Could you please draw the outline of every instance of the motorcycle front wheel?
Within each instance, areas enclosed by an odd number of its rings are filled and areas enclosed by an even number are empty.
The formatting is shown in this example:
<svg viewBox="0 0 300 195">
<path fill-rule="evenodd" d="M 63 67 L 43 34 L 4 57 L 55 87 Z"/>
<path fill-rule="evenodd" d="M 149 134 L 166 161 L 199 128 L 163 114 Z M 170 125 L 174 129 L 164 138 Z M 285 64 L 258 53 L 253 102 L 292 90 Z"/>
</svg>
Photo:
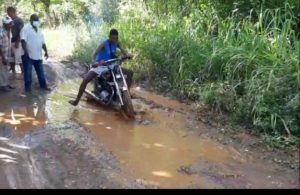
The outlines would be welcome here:
<svg viewBox="0 0 300 195">
<path fill-rule="evenodd" d="M 123 94 L 123 100 L 124 106 L 122 108 L 125 113 L 129 118 L 133 119 L 135 116 L 134 108 L 132 102 L 130 94 L 128 91 L 124 91 Z"/>
</svg>

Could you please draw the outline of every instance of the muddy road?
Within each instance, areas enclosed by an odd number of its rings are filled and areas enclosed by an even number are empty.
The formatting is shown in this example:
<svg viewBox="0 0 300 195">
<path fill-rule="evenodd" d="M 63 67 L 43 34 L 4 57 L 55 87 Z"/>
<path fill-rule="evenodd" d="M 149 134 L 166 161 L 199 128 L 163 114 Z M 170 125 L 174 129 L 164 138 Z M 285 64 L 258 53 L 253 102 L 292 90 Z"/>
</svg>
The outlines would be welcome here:
<svg viewBox="0 0 300 195">
<path fill-rule="evenodd" d="M 285 188 L 294 188 L 299 189 L 299 159 L 298 150 L 288 153 L 266 149 L 258 144 L 258 140 L 244 133 L 240 133 L 233 139 L 227 137 L 217 129 L 197 121 L 193 109 L 193 105 L 186 105 L 162 96 L 149 92 L 142 88 L 136 87 L 133 92 L 137 98 L 133 100 L 137 115 L 134 121 L 125 120 L 118 111 L 102 108 L 92 102 L 87 102 L 84 98 L 77 108 L 72 107 L 66 102 L 77 93 L 79 82 L 78 78 L 84 70 L 77 64 L 68 64 L 50 60 L 46 66 L 48 80 L 56 90 L 49 94 L 35 91 L 31 94 L 23 94 L 21 81 L 14 82 L 18 89 L 7 94 L 0 93 L 0 188 L 11 188 L 15 189 L 26 188 L 62 188 L 73 189 L 81 188 L 90 189 L 112 188 L 116 189 L 129 188 L 183 188 L 212 189 L 235 188 L 266 188 L 270 189 Z"/>
</svg>

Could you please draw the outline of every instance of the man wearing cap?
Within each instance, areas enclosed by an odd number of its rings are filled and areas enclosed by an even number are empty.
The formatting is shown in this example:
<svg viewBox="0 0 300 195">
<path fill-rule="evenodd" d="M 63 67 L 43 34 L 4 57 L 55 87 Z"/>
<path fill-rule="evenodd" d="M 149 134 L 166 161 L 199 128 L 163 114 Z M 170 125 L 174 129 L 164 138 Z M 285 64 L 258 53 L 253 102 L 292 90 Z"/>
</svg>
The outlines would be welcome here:
<svg viewBox="0 0 300 195">
<path fill-rule="evenodd" d="M 32 78 L 32 65 L 35 70 L 38 77 L 39 83 L 42 90 L 50 91 L 50 88 L 48 88 L 43 67 L 43 50 L 44 50 L 46 60 L 48 57 L 48 53 L 47 48 L 45 42 L 44 35 L 40 28 L 40 23 L 39 18 L 36 14 L 32 14 L 30 18 L 30 24 L 26 25 L 21 31 L 20 37 L 21 39 L 22 47 L 24 51 L 24 56 L 23 54 L 22 58 L 24 69 L 25 92 L 31 92 Z"/>
<path fill-rule="evenodd" d="M 13 26 L 13 21 L 9 16 L 5 16 L 2 20 L 2 27 L 0 27 L 0 90 L 6 92 L 11 90 L 15 88 L 10 85 L 9 84 L 9 77 L 8 79 L 9 74 L 8 67 L 7 68 L 9 56 L 11 48 L 10 45 L 10 31 L 12 24 Z"/>
</svg>

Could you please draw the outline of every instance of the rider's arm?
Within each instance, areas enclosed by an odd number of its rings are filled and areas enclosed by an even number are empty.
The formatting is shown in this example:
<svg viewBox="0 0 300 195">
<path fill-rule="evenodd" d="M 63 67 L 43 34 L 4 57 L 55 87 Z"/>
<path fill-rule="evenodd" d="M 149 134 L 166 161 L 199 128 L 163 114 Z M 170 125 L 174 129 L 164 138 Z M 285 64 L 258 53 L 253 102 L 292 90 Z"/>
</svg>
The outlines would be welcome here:
<svg viewBox="0 0 300 195">
<path fill-rule="evenodd" d="M 95 52 L 93 56 L 93 61 L 95 62 L 97 57 L 102 50 L 103 50 L 105 46 L 103 42 L 102 45 L 101 43 Z"/>
</svg>

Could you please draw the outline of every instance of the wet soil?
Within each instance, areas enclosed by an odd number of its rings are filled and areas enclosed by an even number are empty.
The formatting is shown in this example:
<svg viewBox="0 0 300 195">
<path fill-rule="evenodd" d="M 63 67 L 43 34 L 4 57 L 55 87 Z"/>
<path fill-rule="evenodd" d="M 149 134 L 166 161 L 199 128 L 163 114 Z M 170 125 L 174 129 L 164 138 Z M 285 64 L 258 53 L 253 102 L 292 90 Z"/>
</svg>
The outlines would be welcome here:
<svg viewBox="0 0 300 195">
<path fill-rule="evenodd" d="M 99 189 L 112 188 L 116 189 L 127 188 L 142 188 L 142 186 L 135 183 L 134 180 L 130 181 L 130 176 L 124 175 L 118 166 L 117 161 L 109 151 L 105 151 L 103 146 L 97 142 L 76 122 L 71 121 L 63 124 L 54 126 L 48 125 L 44 127 L 26 135 L 23 139 L 18 138 L 7 140 L 4 139 L 0 141 L 1 160 L 0 165 L 1 172 L 0 181 L 0 188 L 25 189 L 63 189 L 67 188 L 76 189 Z"/>
<path fill-rule="evenodd" d="M 23 94 L 21 81 L 14 81 L 18 89 L 11 93 L 1 94 L 0 115 L 0 167 L 2 174 L 0 178 L 0 188 L 172 188 L 207 188 L 211 189 L 234 188 L 294 188 L 299 189 L 299 149 L 292 155 L 263 149 L 255 144 L 259 142 L 249 134 L 241 133 L 234 139 L 223 134 L 215 128 L 198 121 L 192 105 L 184 104 L 137 87 L 131 92 L 137 97 L 133 101 L 137 114 L 135 120 L 131 121 L 125 120 L 118 111 L 101 107 L 84 99 L 76 109 L 66 103 L 76 95 L 80 83 L 77 79 L 85 69 L 78 64 L 64 64 L 51 60 L 46 66 L 48 79 L 53 87 L 57 87 L 50 95 L 36 90 L 31 94 Z M 292 159 L 287 163 L 277 163 L 272 159 L 288 159 Z"/>
</svg>

